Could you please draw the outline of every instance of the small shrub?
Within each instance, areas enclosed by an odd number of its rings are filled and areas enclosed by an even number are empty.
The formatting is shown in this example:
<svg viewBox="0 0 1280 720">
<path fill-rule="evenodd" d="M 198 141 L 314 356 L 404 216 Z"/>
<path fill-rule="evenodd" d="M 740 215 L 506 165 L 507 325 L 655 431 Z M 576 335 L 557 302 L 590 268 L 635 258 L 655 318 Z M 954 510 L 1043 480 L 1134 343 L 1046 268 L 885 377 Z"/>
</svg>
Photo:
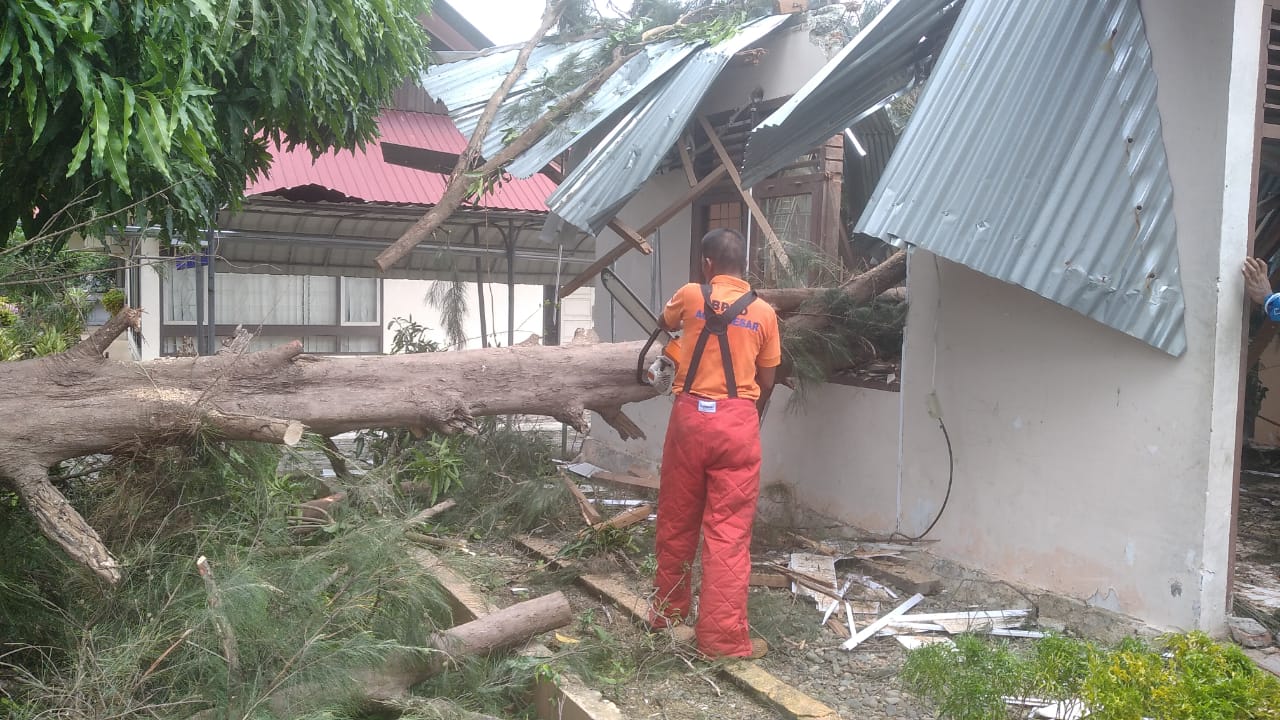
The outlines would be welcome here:
<svg viewBox="0 0 1280 720">
<path fill-rule="evenodd" d="M 117 314 L 124 308 L 126 300 L 124 293 L 118 288 L 112 288 L 101 297 L 101 302 L 104 308 L 109 314 L 113 316 Z"/>
<path fill-rule="evenodd" d="M 902 677 L 907 689 L 934 702 L 941 717 L 962 720 L 1010 717 L 1002 697 L 1035 697 L 1052 701 L 1083 700 L 1093 720 L 1126 720 L 1190 718 L 1197 720 L 1250 720 L 1280 717 L 1280 681 L 1257 668 L 1237 647 L 1216 642 L 1202 633 L 1166 636 L 1157 650 L 1138 640 L 1128 640 L 1109 650 L 1085 642 L 1055 636 L 1038 641 L 1027 651 L 1016 651 L 1007 643 L 969 635 L 955 638 L 956 648 L 935 644 L 910 652 Z"/>
</svg>

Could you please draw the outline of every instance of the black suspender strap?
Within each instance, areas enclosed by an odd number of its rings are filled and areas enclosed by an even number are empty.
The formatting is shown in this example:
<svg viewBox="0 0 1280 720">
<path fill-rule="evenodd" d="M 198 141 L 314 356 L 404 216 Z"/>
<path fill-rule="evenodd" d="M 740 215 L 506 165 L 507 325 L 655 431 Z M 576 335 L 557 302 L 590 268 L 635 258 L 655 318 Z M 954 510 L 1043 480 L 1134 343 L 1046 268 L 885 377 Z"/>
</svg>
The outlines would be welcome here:
<svg viewBox="0 0 1280 720">
<path fill-rule="evenodd" d="M 702 284 L 701 288 L 704 301 L 704 327 L 695 344 L 682 391 L 687 394 L 691 389 L 704 351 L 709 338 L 714 335 L 718 338 L 728 398 L 738 398 L 737 385 L 727 335 L 727 331 L 733 322 L 757 297 L 755 291 L 747 291 L 722 313 L 718 313 L 713 310 L 711 302 L 711 284 Z"/>
</svg>

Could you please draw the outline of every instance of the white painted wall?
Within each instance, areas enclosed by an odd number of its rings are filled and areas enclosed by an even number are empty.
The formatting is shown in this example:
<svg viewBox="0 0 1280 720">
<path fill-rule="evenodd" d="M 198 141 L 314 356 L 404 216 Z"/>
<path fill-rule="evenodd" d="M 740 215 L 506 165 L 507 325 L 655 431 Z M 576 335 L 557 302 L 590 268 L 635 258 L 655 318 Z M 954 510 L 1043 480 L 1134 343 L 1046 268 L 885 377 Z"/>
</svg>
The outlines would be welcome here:
<svg viewBox="0 0 1280 720">
<path fill-rule="evenodd" d="M 1014 581 L 1050 589 L 1163 626 L 1220 630 L 1227 589 L 1227 547 L 1238 388 L 1242 292 L 1238 269 L 1247 237 L 1247 206 L 1224 236 L 1223 187 L 1229 183 L 1249 187 L 1249 147 L 1236 148 L 1246 165 L 1224 177 L 1232 16 L 1227 3 L 1170 0 L 1142 3 L 1159 84 L 1158 99 L 1172 178 L 1189 348 L 1184 358 L 1173 358 L 1030 293 L 921 252 L 912 254 L 909 273 L 910 311 L 905 349 L 901 531 L 914 534 L 929 524 L 946 489 L 948 459 L 938 421 L 929 415 L 929 397 L 935 393 L 955 450 L 955 482 L 950 504 L 935 533 L 940 553 Z"/>
<path fill-rule="evenodd" d="M 928 410 L 935 395 L 954 448 L 954 493 L 935 534 L 938 553 L 1007 579 L 1078 598 L 1164 626 L 1221 631 L 1228 583 L 1230 508 L 1239 380 L 1242 291 L 1238 269 L 1247 238 L 1252 146 L 1250 64 L 1256 89 L 1258 49 L 1236 51 L 1236 77 L 1231 76 L 1233 26 L 1242 46 L 1257 41 L 1261 0 L 1206 4 L 1197 0 L 1153 0 L 1142 3 L 1159 83 L 1164 136 L 1174 187 L 1189 348 L 1184 358 L 1173 358 L 1037 296 L 918 251 L 910 260 L 909 313 L 902 395 L 836 387 L 815 397 L 797 415 L 771 410 L 764 427 L 765 482 L 785 481 L 802 503 L 871 530 L 918 533 L 933 519 L 946 492 L 950 462 L 939 423 Z M 821 65 L 823 58 L 798 30 L 775 40 L 760 67 L 735 69 L 704 110 L 711 113 L 739 103 L 758 84 L 770 95 L 789 93 Z M 631 253 L 617 262 L 618 273 L 643 297 L 656 262 L 666 295 L 687 278 L 690 216 L 686 210 L 662 229 L 660 260 Z M 658 461 L 670 401 L 659 399 L 626 408 L 649 438 L 624 444 L 600 422 L 592 430 L 597 443 Z M 681 176 L 656 177 L 619 215 L 629 224 L 639 226 L 688 187 Z M 602 339 L 622 341 L 640 337 L 635 325 L 616 312 L 611 327 L 608 295 L 602 292 L 594 314 Z M 597 246 L 603 251 L 617 241 L 606 232 Z"/>
</svg>

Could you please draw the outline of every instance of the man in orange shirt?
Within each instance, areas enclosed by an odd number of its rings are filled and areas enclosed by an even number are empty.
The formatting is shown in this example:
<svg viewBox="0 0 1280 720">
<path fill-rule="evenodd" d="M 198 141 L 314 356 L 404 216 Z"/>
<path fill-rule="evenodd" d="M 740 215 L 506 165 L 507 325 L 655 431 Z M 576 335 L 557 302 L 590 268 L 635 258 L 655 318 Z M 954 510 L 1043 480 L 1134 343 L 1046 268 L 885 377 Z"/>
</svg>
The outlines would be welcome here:
<svg viewBox="0 0 1280 720">
<path fill-rule="evenodd" d="M 659 324 L 668 331 L 683 330 L 678 370 L 674 382 L 675 400 L 664 445 L 657 515 L 655 597 L 649 618 L 652 628 L 675 627 L 689 616 L 692 598 L 691 571 L 701 533 L 703 542 L 701 596 L 695 631 L 698 649 L 708 657 L 757 657 L 765 651 L 763 640 L 752 641 L 748 633 L 747 610 L 751 534 L 758 496 L 761 460 L 759 421 L 772 390 L 781 355 L 777 317 L 772 307 L 756 297 L 744 277 L 748 244 L 739 233 L 716 228 L 701 239 L 703 285 L 691 283 L 677 291 L 665 308 Z"/>
</svg>

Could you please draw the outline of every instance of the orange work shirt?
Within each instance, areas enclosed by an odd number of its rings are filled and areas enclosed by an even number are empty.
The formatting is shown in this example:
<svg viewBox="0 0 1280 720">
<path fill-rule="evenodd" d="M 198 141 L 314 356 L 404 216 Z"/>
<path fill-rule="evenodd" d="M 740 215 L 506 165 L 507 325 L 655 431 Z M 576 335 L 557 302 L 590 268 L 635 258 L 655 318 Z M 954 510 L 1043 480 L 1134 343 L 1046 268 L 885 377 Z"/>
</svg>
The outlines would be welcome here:
<svg viewBox="0 0 1280 720">
<path fill-rule="evenodd" d="M 728 328 L 727 335 L 739 397 L 754 400 L 760 398 L 760 389 L 756 376 L 756 368 L 777 367 L 781 362 L 779 329 L 775 311 L 766 301 L 758 300 L 750 305 Z M 697 340 L 705 326 L 704 311 L 705 304 L 700 284 L 690 283 L 679 289 L 664 308 L 663 317 L 666 326 L 683 330 L 680 346 L 680 362 L 674 382 L 674 392 L 681 394 Z M 707 340 L 691 390 L 692 395 L 715 400 L 729 398 L 719 343 L 714 337 Z M 711 280 L 713 305 L 721 313 L 752 288 L 745 280 L 726 275 L 717 275 Z"/>
</svg>

